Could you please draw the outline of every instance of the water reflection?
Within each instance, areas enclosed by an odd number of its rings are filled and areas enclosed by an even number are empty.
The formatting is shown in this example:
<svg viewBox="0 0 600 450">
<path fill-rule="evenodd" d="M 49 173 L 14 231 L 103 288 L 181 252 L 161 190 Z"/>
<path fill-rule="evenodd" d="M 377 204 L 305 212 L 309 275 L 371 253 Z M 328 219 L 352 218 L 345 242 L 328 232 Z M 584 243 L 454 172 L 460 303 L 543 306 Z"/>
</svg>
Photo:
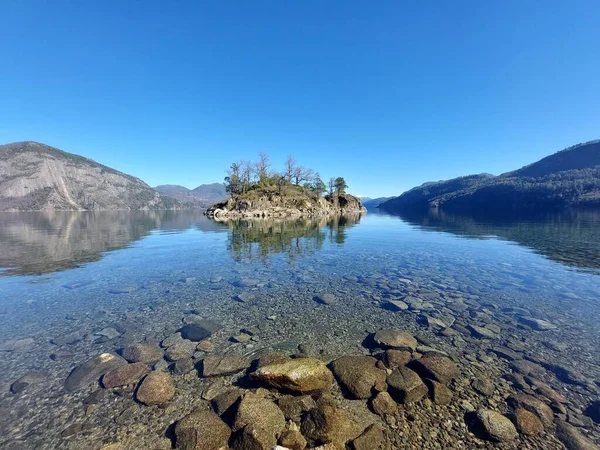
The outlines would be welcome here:
<svg viewBox="0 0 600 450">
<path fill-rule="evenodd" d="M 265 219 L 248 219 L 228 220 L 223 222 L 229 229 L 228 247 L 233 260 L 240 262 L 254 262 L 259 261 L 266 265 L 271 255 L 286 254 L 289 263 L 293 262 L 296 258 L 312 254 L 320 250 L 327 241 L 337 244 L 343 244 L 347 237 L 347 229 L 360 222 L 361 214 L 312 218 L 281 219 L 277 218 Z"/>
<path fill-rule="evenodd" d="M 227 227 L 204 218 L 201 211 L 112 211 L 68 212 L 47 211 L 26 213 L 0 213 L 0 269 L 0 275 L 39 275 L 74 268 L 83 264 L 99 260 L 105 252 L 128 247 L 157 229 L 169 232 L 180 232 L 187 229 L 194 228 L 207 232 L 225 232 Z"/>
<path fill-rule="evenodd" d="M 550 259 L 571 267 L 596 271 L 600 271 L 600 210 L 574 210 L 525 216 L 490 216 L 480 215 L 476 217 L 446 213 L 433 210 L 427 213 L 403 213 L 397 215 L 405 222 L 424 230 L 450 233 L 472 239 L 485 239 L 493 236 L 525 246 Z"/>
</svg>

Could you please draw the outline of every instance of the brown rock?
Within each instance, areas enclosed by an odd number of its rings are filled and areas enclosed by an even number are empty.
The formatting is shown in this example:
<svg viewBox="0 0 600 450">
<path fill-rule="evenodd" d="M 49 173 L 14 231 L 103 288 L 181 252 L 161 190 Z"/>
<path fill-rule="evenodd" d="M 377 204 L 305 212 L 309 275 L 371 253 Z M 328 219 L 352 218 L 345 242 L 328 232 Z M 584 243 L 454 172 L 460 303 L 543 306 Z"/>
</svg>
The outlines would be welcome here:
<svg viewBox="0 0 600 450">
<path fill-rule="evenodd" d="M 385 348 L 390 348 L 414 351 L 417 346 L 417 340 L 409 333 L 393 329 L 384 329 L 377 332 L 374 337 L 374 341 L 379 345 Z"/>
<path fill-rule="evenodd" d="M 372 410 L 377 414 L 381 416 L 388 414 L 394 414 L 397 409 L 397 405 L 388 392 L 381 392 L 372 400 L 371 404 Z"/>
<path fill-rule="evenodd" d="M 460 376 L 460 371 L 456 365 L 448 358 L 444 356 L 436 354 L 427 354 L 420 359 L 415 361 L 415 369 L 425 377 L 443 384 L 448 384 L 451 380 L 456 379 Z"/>
<path fill-rule="evenodd" d="M 136 343 L 124 348 L 121 355 L 130 363 L 137 363 L 139 362 L 149 364 L 154 364 L 163 358 L 163 351 L 158 346 L 147 343 Z"/>
<path fill-rule="evenodd" d="M 249 362 L 245 358 L 236 356 L 226 356 L 228 357 L 211 355 L 204 357 L 202 365 L 202 377 L 208 377 L 230 375 L 244 370 L 249 366 Z"/>
<path fill-rule="evenodd" d="M 522 434 L 531 435 L 536 435 L 542 433 L 544 429 L 543 425 L 536 415 L 522 408 L 517 408 L 514 414 L 514 421 L 517 428 Z"/>
<path fill-rule="evenodd" d="M 387 349 L 383 355 L 383 360 L 386 366 L 391 369 L 402 366 L 406 365 L 412 358 L 412 354 L 408 351 L 403 350 Z"/>
<path fill-rule="evenodd" d="M 388 389 L 391 396 L 399 403 L 408 403 L 417 401 L 424 397 L 428 393 L 428 389 L 417 373 L 406 367 L 398 367 L 387 377 Z"/>
<path fill-rule="evenodd" d="M 196 343 L 188 340 L 183 339 L 176 342 L 172 345 L 167 348 L 165 352 L 165 358 L 169 361 L 174 362 L 181 359 L 190 358 L 196 350 Z"/>
<path fill-rule="evenodd" d="M 233 438 L 232 447 L 233 450 L 272 450 L 277 445 L 277 439 L 270 433 L 262 428 L 258 428 L 252 425 L 247 425 L 244 429 L 237 433 Z"/>
<path fill-rule="evenodd" d="M 277 402 L 279 407 L 282 411 L 286 419 L 294 421 L 296 423 L 300 423 L 301 416 L 305 413 L 316 407 L 315 401 L 310 395 L 298 396 L 286 395 L 279 398 Z"/>
<path fill-rule="evenodd" d="M 167 403 L 175 396 L 175 387 L 172 379 L 170 375 L 164 372 L 158 371 L 153 371 L 143 379 L 136 392 L 136 399 L 140 402 L 146 405 L 162 405 Z"/>
<path fill-rule="evenodd" d="M 218 450 L 227 446 L 231 433 L 230 429 L 216 414 L 209 410 L 196 411 L 186 416 L 176 423 L 175 432 L 177 448 L 181 450 Z"/>
<path fill-rule="evenodd" d="M 347 412 L 325 402 L 319 404 L 308 413 L 302 422 L 301 429 L 302 433 L 313 446 L 323 444 L 332 443 L 343 447 L 346 443 L 355 439 L 362 433 L 364 427 L 358 424 Z"/>
<path fill-rule="evenodd" d="M 141 378 L 149 372 L 149 367 L 143 363 L 139 362 L 137 363 L 127 364 L 112 371 L 106 374 L 102 378 L 102 385 L 108 389 L 137 383 Z"/>
<path fill-rule="evenodd" d="M 484 409 L 477 410 L 477 418 L 481 426 L 482 426 L 489 438 L 496 441 L 507 441 L 515 439 L 518 435 L 515 427 L 511 421 L 501 414 L 495 411 Z"/>
<path fill-rule="evenodd" d="M 218 395 L 211 400 L 211 405 L 215 411 L 220 416 L 227 412 L 230 408 L 236 404 L 241 397 L 241 391 L 237 389 L 230 389 Z"/>
<path fill-rule="evenodd" d="M 445 385 L 432 380 L 428 380 L 427 385 L 428 383 L 430 395 L 433 402 L 440 405 L 446 405 L 450 403 L 452 399 L 453 395 L 452 391 L 445 386 Z"/>
<path fill-rule="evenodd" d="M 376 424 L 372 424 L 357 438 L 352 441 L 351 446 L 354 450 L 375 450 L 380 449 L 382 445 L 384 440 L 384 436 L 383 431 L 380 426 Z"/>
<path fill-rule="evenodd" d="M 276 439 L 284 428 L 286 422 L 283 413 L 275 403 L 252 392 L 247 392 L 240 402 L 233 426 L 233 431 L 238 431 L 243 429 L 248 425 L 252 425 L 255 429 L 259 429 L 265 431 L 274 438 L 276 444 Z"/>
<path fill-rule="evenodd" d="M 324 362 L 313 358 L 300 358 L 278 362 L 261 367 L 251 374 L 251 378 L 262 382 L 274 388 L 301 393 L 308 393 L 320 391 L 331 388 L 333 380 L 333 375 Z"/>
<path fill-rule="evenodd" d="M 279 444 L 284 447 L 291 450 L 302 450 L 306 448 L 307 442 L 303 435 L 299 431 L 295 430 L 285 430 L 282 434 L 279 440 Z"/>
<path fill-rule="evenodd" d="M 385 382 L 387 375 L 385 371 L 376 367 L 377 359 L 370 356 L 344 356 L 334 361 L 331 366 L 334 374 L 341 386 L 351 393 L 353 397 L 360 399 L 367 399 L 371 397 L 375 385 Z"/>
<path fill-rule="evenodd" d="M 521 408 L 529 411 L 537 416 L 545 427 L 551 426 L 554 420 L 554 415 L 552 409 L 545 403 L 535 397 L 524 394 L 515 394 L 517 395 L 512 395 L 507 399 L 507 403 L 516 409 Z"/>
</svg>

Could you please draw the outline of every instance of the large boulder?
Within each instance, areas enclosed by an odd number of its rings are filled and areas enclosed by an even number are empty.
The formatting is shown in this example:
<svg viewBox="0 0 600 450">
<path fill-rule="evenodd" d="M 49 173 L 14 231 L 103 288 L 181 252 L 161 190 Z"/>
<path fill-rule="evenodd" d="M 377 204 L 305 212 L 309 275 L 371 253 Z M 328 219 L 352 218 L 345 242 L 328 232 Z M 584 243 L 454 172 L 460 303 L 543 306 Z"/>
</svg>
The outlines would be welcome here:
<svg viewBox="0 0 600 450">
<path fill-rule="evenodd" d="M 418 401 L 428 393 L 428 389 L 427 387 L 417 373 L 406 367 L 398 367 L 391 372 L 387 377 L 388 390 L 391 396 L 399 403 L 409 403 Z"/>
<path fill-rule="evenodd" d="M 125 359 L 115 354 L 109 353 L 103 353 L 94 357 L 73 369 L 67 378 L 64 383 L 64 387 L 67 391 L 71 392 L 93 383 L 97 383 L 100 377 L 110 371 L 127 364 Z"/>
<path fill-rule="evenodd" d="M 259 381 L 273 388 L 300 393 L 308 393 L 322 391 L 330 388 L 333 382 L 333 375 L 324 362 L 320 360 L 312 358 L 298 358 L 277 362 L 260 367 L 249 376 L 253 379 Z"/>
<path fill-rule="evenodd" d="M 379 386 L 381 391 L 381 386 L 385 386 L 387 372 L 376 367 L 377 359 L 370 356 L 344 356 L 334 361 L 331 365 L 332 370 L 336 378 L 342 387 L 351 393 L 353 397 L 360 399 L 367 399 L 371 397 L 375 386 Z"/>
<path fill-rule="evenodd" d="M 227 446 L 231 433 L 230 428 L 213 412 L 209 410 L 202 410 L 193 412 L 189 414 L 176 423 L 175 430 L 176 444 L 178 449 L 183 450 L 218 450 Z"/>
</svg>

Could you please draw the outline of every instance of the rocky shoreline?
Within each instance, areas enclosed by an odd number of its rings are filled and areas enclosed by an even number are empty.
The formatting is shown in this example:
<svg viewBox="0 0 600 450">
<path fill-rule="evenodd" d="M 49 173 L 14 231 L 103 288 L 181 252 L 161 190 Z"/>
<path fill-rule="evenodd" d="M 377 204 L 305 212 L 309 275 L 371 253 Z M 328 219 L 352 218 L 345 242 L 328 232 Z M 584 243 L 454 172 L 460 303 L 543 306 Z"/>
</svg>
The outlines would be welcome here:
<svg viewBox="0 0 600 450">
<path fill-rule="evenodd" d="M 0 344 L 6 383 L 0 397 L 5 414 L 0 420 L 0 448 L 13 450 L 39 448 L 123 450 L 136 449 L 306 449 L 474 449 L 596 449 L 600 439 L 599 412 L 600 376 L 596 361 L 597 336 L 583 318 L 576 329 L 573 313 L 566 304 L 559 315 L 557 311 L 496 304 L 491 292 L 460 293 L 447 285 L 449 280 L 393 271 L 330 279 L 331 290 L 321 290 L 328 277 L 321 276 L 320 289 L 309 283 L 310 271 L 293 269 L 293 276 L 306 277 L 306 283 L 286 290 L 269 279 L 273 272 L 260 270 L 254 277 L 242 270 L 237 276 L 215 273 L 205 278 L 184 277 L 169 284 L 158 282 L 141 288 L 112 286 L 102 306 L 71 304 L 72 313 L 48 317 L 48 327 L 29 337 L 21 335 Z M 157 298 L 167 287 L 174 296 L 168 301 Z"/>
<path fill-rule="evenodd" d="M 317 197 L 313 198 L 307 197 L 290 199 L 276 195 L 264 195 L 256 199 L 247 199 L 240 196 L 216 204 L 207 209 L 206 216 L 216 219 L 247 218 L 284 218 L 317 217 L 336 215 L 365 214 L 367 210 L 358 198 L 348 194 L 341 194 L 331 198 Z"/>
</svg>

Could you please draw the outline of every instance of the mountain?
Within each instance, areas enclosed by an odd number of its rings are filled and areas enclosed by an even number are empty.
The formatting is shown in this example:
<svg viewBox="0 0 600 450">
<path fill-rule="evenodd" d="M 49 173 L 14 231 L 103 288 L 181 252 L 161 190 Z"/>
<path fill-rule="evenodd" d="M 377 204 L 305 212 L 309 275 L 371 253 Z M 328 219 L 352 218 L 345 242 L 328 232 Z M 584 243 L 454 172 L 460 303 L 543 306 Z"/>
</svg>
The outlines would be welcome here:
<svg viewBox="0 0 600 450">
<path fill-rule="evenodd" d="M 570 147 L 520 169 L 497 176 L 486 174 L 472 175 L 445 181 L 426 183 L 382 204 L 380 208 L 391 213 L 395 212 L 439 208 L 446 211 L 461 212 L 481 211 L 490 213 L 499 212 L 559 209 L 572 206 L 593 207 L 600 207 L 600 139 Z"/>
<path fill-rule="evenodd" d="M 164 185 L 156 186 L 154 189 L 185 204 L 190 204 L 197 207 L 207 207 L 213 204 L 224 200 L 229 197 L 222 183 L 214 183 L 210 184 L 204 184 L 199 186 L 192 190 L 180 185 Z"/>
<path fill-rule="evenodd" d="M 377 198 L 361 197 L 361 201 L 364 207 L 368 209 L 374 209 L 378 208 L 381 204 L 392 199 L 397 197 L 381 197 Z"/>
<path fill-rule="evenodd" d="M 18 142 L 0 146 L 0 211 L 53 210 L 146 210 L 167 209 L 181 207 L 177 201 L 159 193 L 139 179 L 75 154 L 68 153 L 50 146 L 34 142 Z"/>
</svg>

